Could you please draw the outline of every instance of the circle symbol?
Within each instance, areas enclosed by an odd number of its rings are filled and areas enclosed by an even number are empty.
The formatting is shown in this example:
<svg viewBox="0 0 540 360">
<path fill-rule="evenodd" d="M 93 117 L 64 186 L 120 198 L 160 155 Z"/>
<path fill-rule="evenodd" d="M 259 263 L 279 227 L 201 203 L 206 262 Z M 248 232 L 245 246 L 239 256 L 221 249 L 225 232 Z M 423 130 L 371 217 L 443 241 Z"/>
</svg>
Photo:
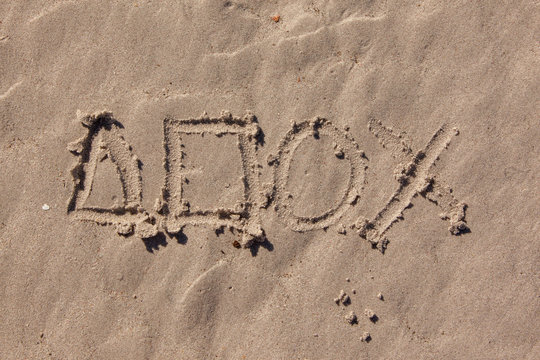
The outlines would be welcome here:
<svg viewBox="0 0 540 360">
<path fill-rule="evenodd" d="M 280 144 L 278 153 L 275 159 L 274 180 L 275 190 L 274 194 L 275 208 L 280 218 L 284 220 L 293 231 L 306 231 L 324 228 L 336 223 L 351 206 L 355 204 L 363 188 L 364 180 L 365 165 L 362 151 L 349 133 L 336 127 L 328 120 L 321 118 L 316 118 L 310 121 L 306 121 L 299 124 L 293 123 L 292 129 L 288 131 Z M 295 151 L 304 140 L 311 136 L 318 138 L 322 135 L 331 137 L 338 147 L 336 154 L 339 158 L 348 159 L 350 166 L 350 172 L 346 190 L 337 205 L 316 216 L 297 216 L 291 209 L 291 198 L 285 190 L 288 182 L 291 163 Z"/>
</svg>

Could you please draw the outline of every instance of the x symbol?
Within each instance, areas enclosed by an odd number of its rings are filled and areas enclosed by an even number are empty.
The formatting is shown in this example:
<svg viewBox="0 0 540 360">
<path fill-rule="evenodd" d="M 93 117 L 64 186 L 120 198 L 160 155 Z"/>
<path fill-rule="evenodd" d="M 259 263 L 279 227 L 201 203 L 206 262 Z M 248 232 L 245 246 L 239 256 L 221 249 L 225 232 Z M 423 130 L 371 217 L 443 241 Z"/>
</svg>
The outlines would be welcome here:
<svg viewBox="0 0 540 360">
<path fill-rule="evenodd" d="M 466 204 L 459 201 L 454 197 L 450 188 L 440 180 L 433 170 L 434 165 L 442 151 L 447 148 L 453 136 L 459 135 L 457 129 L 451 129 L 445 124 L 441 125 L 427 144 L 424 149 L 416 152 L 411 149 L 410 142 L 403 133 L 397 134 L 390 128 L 386 127 L 379 121 L 372 119 L 369 123 L 368 128 L 379 140 L 383 147 L 389 149 L 394 157 L 400 161 L 394 174 L 399 185 L 386 204 L 375 216 L 372 220 L 359 219 L 355 225 L 359 232 L 360 236 L 366 239 L 383 253 L 388 243 L 385 234 L 393 224 L 403 218 L 403 211 L 410 206 L 412 199 L 419 194 L 438 205 L 443 211 L 441 218 L 450 222 L 449 231 L 455 236 L 469 231 L 465 218 Z"/>
</svg>

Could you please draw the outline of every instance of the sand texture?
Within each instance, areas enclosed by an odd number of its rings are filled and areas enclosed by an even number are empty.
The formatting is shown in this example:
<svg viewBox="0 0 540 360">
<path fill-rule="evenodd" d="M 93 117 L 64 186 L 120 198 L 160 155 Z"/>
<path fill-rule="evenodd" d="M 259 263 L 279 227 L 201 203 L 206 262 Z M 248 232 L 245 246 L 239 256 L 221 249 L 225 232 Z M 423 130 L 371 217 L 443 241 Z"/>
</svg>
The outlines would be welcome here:
<svg viewBox="0 0 540 360">
<path fill-rule="evenodd" d="M 239 1 L 209 0 L 201 1 L 3 0 L 0 9 L 0 359 L 540 359 L 540 4 L 536 1 Z"/>
</svg>

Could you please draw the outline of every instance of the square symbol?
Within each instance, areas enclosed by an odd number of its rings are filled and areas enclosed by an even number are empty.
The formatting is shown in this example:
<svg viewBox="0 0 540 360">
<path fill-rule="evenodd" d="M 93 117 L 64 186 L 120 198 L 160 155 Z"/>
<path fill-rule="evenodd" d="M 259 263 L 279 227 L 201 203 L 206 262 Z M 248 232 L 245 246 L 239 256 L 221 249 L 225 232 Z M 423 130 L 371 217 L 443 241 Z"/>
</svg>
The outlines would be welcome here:
<svg viewBox="0 0 540 360">
<path fill-rule="evenodd" d="M 201 225 L 212 226 L 217 229 L 226 227 L 238 230 L 243 234 L 242 241 L 244 246 L 248 246 L 255 240 L 262 239 L 263 233 L 260 221 L 259 210 L 263 203 L 263 195 L 261 191 L 259 180 L 259 172 L 256 154 L 259 136 L 261 132 L 255 117 L 248 112 L 243 118 L 233 117 L 229 112 L 223 112 L 219 118 L 210 118 L 205 114 L 197 119 L 187 119 L 181 120 L 170 118 L 164 119 L 164 138 L 165 158 L 164 165 L 166 174 L 162 197 L 161 212 L 166 216 L 165 227 L 169 233 L 178 233 L 187 225 Z M 189 181 L 187 175 L 195 170 L 186 167 L 185 160 L 186 155 L 185 146 L 182 142 L 182 135 L 191 135 L 194 134 L 211 134 L 221 137 L 225 135 L 234 135 L 237 139 L 237 144 L 240 156 L 242 175 L 243 193 L 242 200 L 237 203 L 233 209 L 218 207 L 211 209 L 199 209 L 191 206 L 186 196 L 186 180 Z M 201 137 L 199 141 L 205 141 L 205 137 Z"/>
</svg>

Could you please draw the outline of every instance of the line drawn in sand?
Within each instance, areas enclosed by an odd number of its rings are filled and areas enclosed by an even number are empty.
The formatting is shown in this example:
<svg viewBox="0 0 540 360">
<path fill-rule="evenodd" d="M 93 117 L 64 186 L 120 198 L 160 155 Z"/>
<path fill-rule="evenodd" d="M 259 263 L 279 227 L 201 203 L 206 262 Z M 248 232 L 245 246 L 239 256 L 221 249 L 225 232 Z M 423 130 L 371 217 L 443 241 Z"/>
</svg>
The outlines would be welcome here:
<svg viewBox="0 0 540 360">
<path fill-rule="evenodd" d="M 305 231 L 326 228 L 335 223 L 358 201 L 364 186 L 364 172 L 366 168 L 364 161 L 364 154 L 349 133 L 336 127 L 329 120 L 317 117 L 312 120 L 297 124 L 293 121 L 291 130 L 287 133 L 279 146 L 277 156 L 270 156 L 268 161 L 270 165 L 274 165 L 274 185 L 272 197 L 275 203 L 274 208 L 278 214 L 288 225 L 294 231 Z M 329 209 L 321 215 L 310 217 L 303 217 L 295 215 L 291 210 L 290 201 L 292 197 L 285 190 L 288 180 L 291 162 L 296 150 L 303 140 L 309 137 L 319 138 L 320 135 L 329 136 L 334 142 L 337 157 L 348 160 L 350 164 L 350 173 L 347 188 L 337 206 Z"/>
<path fill-rule="evenodd" d="M 443 211 L 441 218 L 450 222 L 449 230 L 454 236 L 470 231 L 465 221 L 465 212 L 467 205 L 457 200 L 453 195 L 451 189 L 440 180 L 434 171 L 434 165 L 442 151 L 448 147 L 453 136 L 460 134 L 456 128 L 452 129 L 446 124 L 441 125 L 432 137 L 423 150 L 415 152 L 410 148 L 410 141 L 406 137 L 405 133 L 396 134 L 391 128 L 385 127 L 379 120 L 371 119 L 367 127 L 379 140 L 383 147 L 390 150 L 393 157 L 401 161 L 394 173 L 395 178 L 398 182 L 398 186 L 384 207 L 370 220 L 360 217 L 355 225 L 360 235 L 371 243 L 373 247 L 384 253 L 388 243 L 385 233 L 390 229 L 393 224 L 402 219 L 404 210 L 409 207 L 413 198 L 420 195 L 437 204 Z"/>
<path fill-rule="evenodd" d="M 329 121 L 319 117 L 300 123 L 292 122 L 292 128 L 281 141 L 276 156 L 269 156 L 268 164 L 274 167 L 274 183 L 262 188 L 259 182 L 258 146 L 262 144 L 262 132 L 254 115 L 249 112 L 241 118 L 224 111 L 219 118 L 211 118 L 205 113 L 200 118 L 180 120 L 167 117 L 163 122 L 165 179 L 160 199 L 156 200 L 154 211 L 148 212 L 142 206 L 142 182 L 139 161 L 121 133 L 122 126 L 109 111 L 78 117 L 88 132 L 77 141 L 69 144 L 68 149 L 79 158 L 71 172 L 73 180 L 73 192 L 68 204 L 68 212 L 74 219 L 95 222 L 102 225 L 115 225 L 118 233 L 125 236 L 133 234 L 142 238 L 155 237 L 160 230 L 170 234 L 180 234 L 186 225 L 209 226 L 219 230 L 226 228 L 239 231 L 242 235 L 241 246 L 246 247 L 266 241 L 259 211 L 274 202 L 274 209 L 291 230 L 302 232 L 326 228 L 336 224 L 343 215 L 358 203 L 365 186 L 364 177 L 367 159 L 347 129 L 340 130 Z M 469 232 L 465 217 L 466 205 L 455 198 L 451 189 L 440 180 L 433 167 L 440 154 L 449 144 L 458 131 L 443 123 L 422 151 L 413 151 L 405 133 L 396 133 L 377 120 L 371 119 L 367 127 L 400 163 L 394 173 L 398 186 L 383 208 L 370 220 L 360 216 L 352 227 L 375 248 L 384 253 L 388 243 L 386 234 L 393 224 L 403 218 L 403 213 L 410 205 L 413 198 L 420 195 L 437 204 L 443 211 L 441 218 L 450 222 L 449 231 L 454 235 Z M 184 195 L 184 185 L 188 172 L 183 161 L 185 153 L 181 135 L 208 134 L 217 136 L 235 135 L 242 162 L 244 192 L 242 201 L 238 202 L 233 209 L 219 208 L 206 210 L 192 208 Z M 290 208 L 291 197 L 286 191 L 292 158 L 299 145 L 311 135 L 318 140 L 322 134 L 334 140 L 335 156 L 349 161 L 350 171 L 347 188 L 339 203 L 318 216 L 308 217 L 296 216 Z M 123 204 L 110 208 L 88 207 L 84 205 L 91 192 L 97 163 L 108 158 L 116 165 L 123 191 Z M 339 232 L 346 233 L 340 226 Z"/>
<path fill-rule="evenodd" d="M 131 146 L 127 143 L 121 134 L 122 125 L 114 119 L 110 112 L 101 112 L 91 115 L 79 116 L 80 123 L 87 129 L 87 133 L 79 139 L 68 144 L 68 150 L 79 158 L 71 171 L 73 186 L 73 191 L 68 203 L 68 212 L 74 219 L 95 222 L 101 225 L 114 225 L 120 235 L 129 235 L 134 233 L 143 239 L 157 235 L 156 219 L 150 214 L 144 210 L 141 204 L 142 198 L 142 180 L 139 165 L 139 160 L 132 152 Z M 87 207 L 83 206 L 91 193 L 95 173 L 98 163 L 108 158 L 115 165 L 122 185 L 123 200 L 121 205 L 110 208 Z"/>
<path fill-rule="evenodd" d="M 164 141 L 165 155 L 164 164 L 166 176 L 161 199 L 156 202 L 155 210 L 166 217 L 165 228 L 168 233 L 175 234 L 181 232 L 186 225 L 209 225 L 218 229 L 223 228 L 236 229 L 242 233 L 241 245 L 248 248 L 254 242 L 264 242 L 264 232 L 261 225 L 259 211 L 263 203 L 263 197 L 259 182 L 259 171 L 256 157 L 257 147 L 260 141 L 261 131 L 254 115 L 248 112 L 243 118 L 234 117 L 228 112 L 223 112 L 219 118 L 210 118 L 206 113 L 201 117 L 197 119 L 178 120 L 170 118 L 164 119 Z M 241 156 L 243 174 L 242 179 L 244 187 L 243 201 L 236 204 L 234 209 L 221 208 L 210 210 L 193 210 L 184 195 L 183 184 L 185 183 L 187 170 L 182 161 L 185 154 L 181 138 L 181 134 L 206 134 L 206 132 L 218 136 L 229 134 L 236 135 L 238 148 Z"/>
</svg>

